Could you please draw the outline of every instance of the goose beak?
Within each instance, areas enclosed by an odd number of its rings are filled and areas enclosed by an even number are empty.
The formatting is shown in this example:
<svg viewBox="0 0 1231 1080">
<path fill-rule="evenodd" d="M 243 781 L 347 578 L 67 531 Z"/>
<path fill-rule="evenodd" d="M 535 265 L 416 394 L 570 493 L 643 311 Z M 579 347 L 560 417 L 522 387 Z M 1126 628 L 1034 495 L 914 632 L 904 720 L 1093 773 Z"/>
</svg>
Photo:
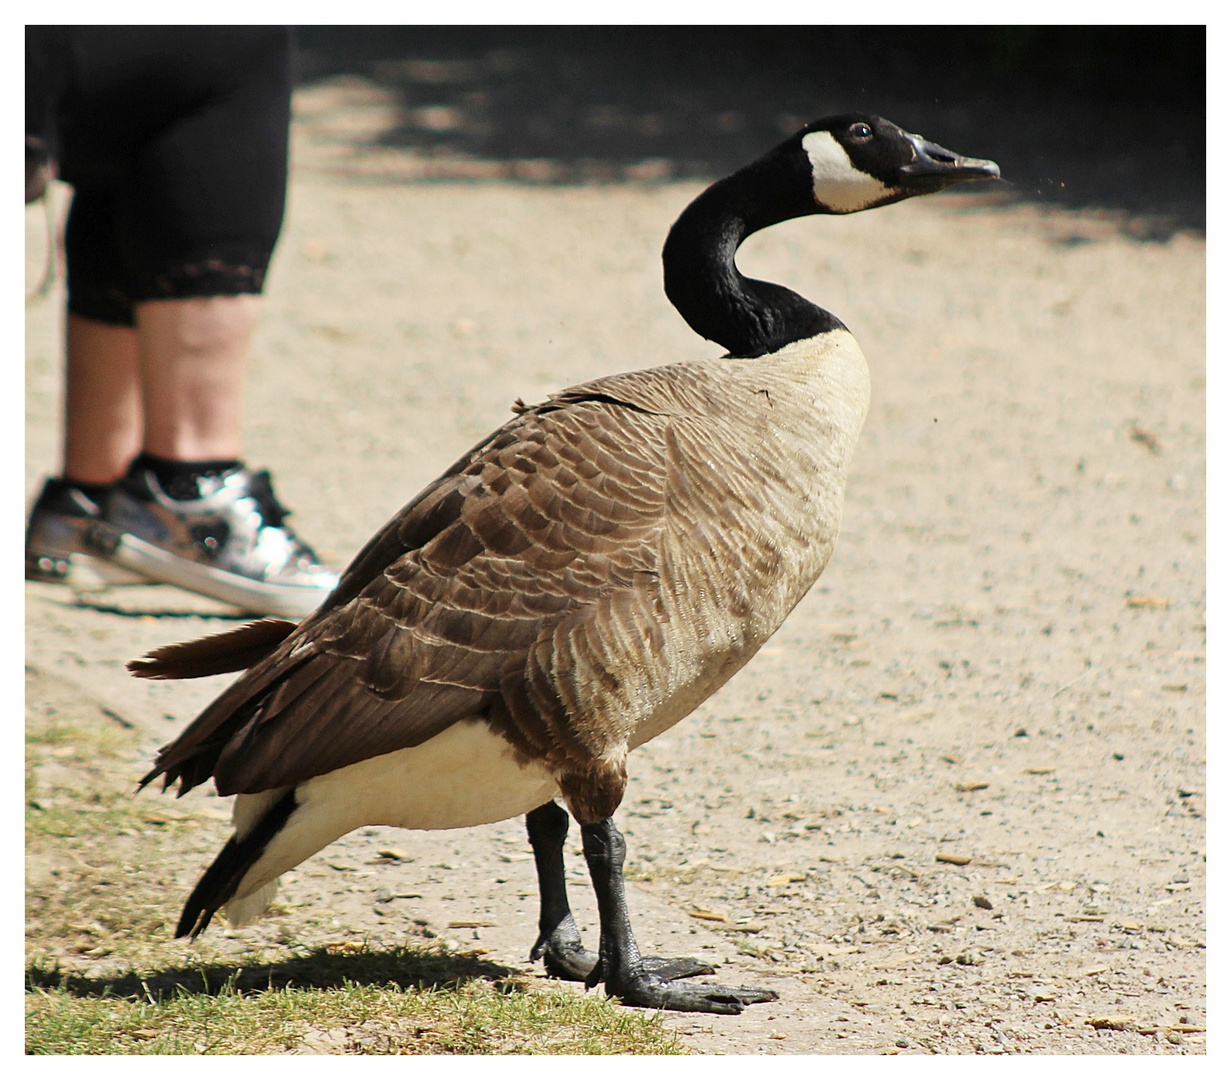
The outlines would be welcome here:
<svg viewBox="0 0 1231 1080">
<path fill-rule="evenodd" d="M 907 186 L 915 193 L 934 192 L 960 182 L 1000 178 L 1000 167 L 993 161 L 960 156 L 917 135 L 907 134 L 915 155 L 914 159 L 900 170 Z"/>
</svg>

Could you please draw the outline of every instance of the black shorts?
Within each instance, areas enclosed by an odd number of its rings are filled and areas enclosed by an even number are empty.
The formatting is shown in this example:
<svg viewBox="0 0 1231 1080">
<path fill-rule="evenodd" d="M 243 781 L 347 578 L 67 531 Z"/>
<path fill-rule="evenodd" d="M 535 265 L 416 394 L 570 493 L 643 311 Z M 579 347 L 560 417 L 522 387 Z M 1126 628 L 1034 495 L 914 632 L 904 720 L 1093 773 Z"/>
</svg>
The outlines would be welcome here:
<svg viewBox="0 0 1231 1080">
<path fill-rule="evenodd" d="M 291 31 L 282 27 L 27 27 L 27 134 L 43 140 L 58 163 L 58 176 L 75 188 L 65 235 L 69 311 L 106 324 L 133 326 L 135 302 L 260 293 L 285 210 L 291 78 Z"/>
</svg>

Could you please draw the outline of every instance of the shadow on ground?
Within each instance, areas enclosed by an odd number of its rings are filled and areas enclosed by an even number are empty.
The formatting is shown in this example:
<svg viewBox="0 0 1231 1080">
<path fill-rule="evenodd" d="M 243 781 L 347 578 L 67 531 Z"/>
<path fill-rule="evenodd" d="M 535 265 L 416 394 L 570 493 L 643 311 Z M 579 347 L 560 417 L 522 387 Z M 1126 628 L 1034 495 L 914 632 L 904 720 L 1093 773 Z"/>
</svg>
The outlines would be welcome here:
<svg viewBox="0 0 1231 1080">
<path fill-rule="evenodd" d="M 396 101 L 397 121 L 377 138 L 378 145 L 436 162 L 429 175 L 448 179 L 482 174 L 530 182 L 643 182 L 720 176 L 756 156 L 806 121 L 833 112 L 860 110 L 880 113 L 957 151 L 997 159 L 1011 185 L 1000 196 L 1125 212 L 1137 220 L 1131 234 L 1160 240 L 1180 228 L 1205 228 L 1205 40 L 1203 27 L 878 27 L 316 27 L 297 30 L 302 84 L 355 75 L 379 84 Z M 505 163 L 504 172 L 466 173 L 465 163 Z"/>
<path fill-rule="evenodd" d="M 421 989 L 453 989 L 480 980 L 495 984 L 502 989 L 514 989 L 520 972 L 471 954 L 397 948 L 339 953 L 324 947 L 274 964 L 243 965 L 217 964 L 105 976 L 87 976 L 34 962 L 26 970 L 26 990 L 58 990 L 79 998 L 118 998 L 134 1000 L 162 1000 L 178 994 L 211 995 L 226 993 L 255 993 L 280 989 L 336 989 L 348 984 Z"/>
<path fill-rule="evenodd" d="M 170 586 L 151 585 L 116 586 L 103 593 L 55 593 L 64 586 L 55 586 L 27 596 L 27 603 L 34 602 L 69 610 L 82 610 L 134 620 L 166 620 L 172 622 L 191 619 L 216 621 L 224 623 L 243 623 L 252 621 L 258 616 L 221 607 L 219 603 L 183 594 Z"/>
</svg>

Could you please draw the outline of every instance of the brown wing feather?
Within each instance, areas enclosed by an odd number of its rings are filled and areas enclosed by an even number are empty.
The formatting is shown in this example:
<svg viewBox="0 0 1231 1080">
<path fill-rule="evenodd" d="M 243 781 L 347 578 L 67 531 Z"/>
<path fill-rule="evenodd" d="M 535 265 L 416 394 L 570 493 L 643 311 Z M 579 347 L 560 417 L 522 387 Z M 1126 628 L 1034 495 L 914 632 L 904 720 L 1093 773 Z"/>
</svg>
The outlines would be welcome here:
<svg viewBox="0 0 1231 1080">
<path fill-rule="evenodd" d="M 488 708 L 499 694 L 517 700 L 517 706 L 500 710 L 514 744 L 571 749 L 568 697 L 543 686 L 530 695 L 521 688 L 551 668 L 557 626 L 615 590 L 644 588 L 655 572 L 664 501 L 664 418 L 608 401 L 580 401 L 564 407 L 551 401 L 516 418 L 469 454 L 392 520 L 355 558 L 327 607 L 316 613 L 198 717 L 159 757 L 147 781 L 161 774 L 184 789 L 213 773 L 221 794 L 282 787 L 372 756 L 423 742 L 452 723 Z"/>
<path fill-rule="evenodd" d="M 226 632 L 154 649 L 147 656 L 130 661 L 126 666 L 134 676 L 151 679 L 187 679 L 245 670 L 269 655 L 299 625 L 293 621 L 268 618 L 256 621 Z"/>
</svg>

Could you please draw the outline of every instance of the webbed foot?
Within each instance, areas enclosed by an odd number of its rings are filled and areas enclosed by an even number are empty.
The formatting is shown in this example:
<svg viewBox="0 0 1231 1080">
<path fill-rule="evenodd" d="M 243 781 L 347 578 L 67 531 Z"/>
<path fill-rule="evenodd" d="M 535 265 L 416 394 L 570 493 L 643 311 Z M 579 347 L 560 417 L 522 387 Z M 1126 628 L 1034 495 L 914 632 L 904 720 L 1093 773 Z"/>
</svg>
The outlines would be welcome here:
<svg viewBox="0 0 1231 1080">
<path fill-rule="evenodd" d="M 682 982 L 691 975 L 712 974 L 712 967 L 692 958 L 673 960 L 641 957 L 629 921 L 622 870 L 625 850 L 624 840 L 609 817 L 599 823 L 582 826 L 583 848 L 595 889 L 601 924 L 599 962 L 584 981 L 591 987 L 603 983 L 607 992 L 626 1005 L 686 1012 L 739 1014 L 747 1005 L 777 1000 L 777 993 L 757 988 Z"/>
<path fill-rule="evenodd" d="M 609 977 L 604 981 L 607 992 L 616 997 L 625 1005 L 685 1012 L 697 1012 L 721 1014 L 740 1014 L 747 1005 L 777 1000 L 778 996 L 775 992 L 756 988 L 702 983 L 687 983 L 663 977 L 656 972 L 635 968 L 620 978 Z"/>
<path fill-rule="evenodd" d="M 564 923 L 560 924 L 550 936 L 540 936 L 530 954 L 530 961 L 542 959 L 547 974 L 553 977 L 573 981 L 585 981 L 598 964 L 599 956 L 584 947 L 570 915 Z"/>
</svg>

